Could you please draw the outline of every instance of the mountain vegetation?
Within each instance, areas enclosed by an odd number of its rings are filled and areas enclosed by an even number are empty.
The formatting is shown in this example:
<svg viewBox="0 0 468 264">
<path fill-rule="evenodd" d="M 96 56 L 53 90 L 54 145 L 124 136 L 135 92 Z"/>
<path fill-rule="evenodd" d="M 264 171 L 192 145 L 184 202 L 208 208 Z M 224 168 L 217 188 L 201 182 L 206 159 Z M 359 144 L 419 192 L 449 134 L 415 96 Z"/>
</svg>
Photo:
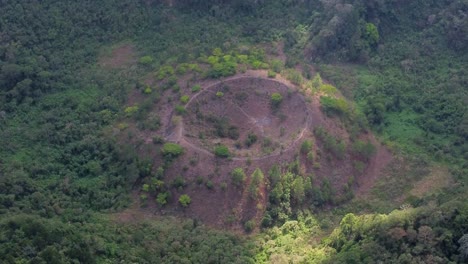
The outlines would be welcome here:
<svg viewBox="0 0 468 264">
<path fill-rule="evenodd" d="M 446 0 L 303 0 L 179 0 L 27 1 L 11 0 L 0 2 L 0 254 L 3 263 L 409 263 L 464 263 L 468 260 L 468 0 Z M 306 103 L 312 103 L 315 95 L 326 118 L 337 122 L 335 127 L 317 126 L 290 157 L 290 161 L 265 168 L 261 160 L 277 153 L 290 153 L 273 139 L 232 124 L 218 116 L 211 116 L 190 106 L 209 82 L 242 76 L 250 71 L 264 72 L 270 81 L 285 79 L 299 89 Z M 216 141 L 210 161 L 194 154 L 186 142 L 171 140 L 178 129 L 163 131 L 162 127 L 179 128 L 185 117 L 192 115 L 213 127 L 213 134 L 190 135 L 201 142 L 214 135 L 221 140 L 231 140 L 235 148 Z M 221 221 L 226 228 L 210 225 L 191 215 L 189 210 L 210 209 L 211 201 L 194 196 L 194 192 L 238 194 L 241 202 L 250 206 L 246 212 L 229 208 L 228 197 L 224 209 L 230 215 Z M 272 93 L 266 98 L 275 120 L 285 119 L 282 109 L 294 92 Z M 353 168 L 345 178 L 340 179 L 332 172 L 327 179 L 317 172 L 324 166 L 342 168 L 347 161 Z M 383 172 L 373 170 L 383 147 L 391 152 L 392 160 Z M 207 165 L 213 166 L 209 173 L 188 179 L 182 172 Z M 212 101 L 229 99 L 229 87 L 222 87 L 212 95 Z M 249 100 L 249 95 L 239 93 L 231 100 L 240 104 Z M 298 136 L 300 131 L 284 137 L 287 127 L 277 127 L 279 138 Z M 229 168 L 229 162 L 243 161 L 246 166 Z M 237 153 L 262 153 L 262 159 Z M 242 224 L 242 230 L 228 227 L 237 221 Z M 367 182 L 371 185 L 364 195 L 360 191 Z M 361 175 L 367 175 L 363 183 L 358 184 Z"/>
</svg>

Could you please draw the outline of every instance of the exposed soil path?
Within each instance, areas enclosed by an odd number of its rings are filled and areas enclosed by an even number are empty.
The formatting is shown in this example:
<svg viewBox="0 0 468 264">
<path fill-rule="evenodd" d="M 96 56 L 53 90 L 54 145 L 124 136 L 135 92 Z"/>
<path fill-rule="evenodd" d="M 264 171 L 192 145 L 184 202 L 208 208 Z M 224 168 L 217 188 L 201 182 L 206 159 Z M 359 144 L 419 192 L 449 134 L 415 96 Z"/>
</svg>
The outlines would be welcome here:
<svg viewBox="0 0 468 264">
<path fill-rule="evenodd" d="M 372 142 L 377 147 L 376 155 L 368 162 L 369 166 L 365 171 L 363 175 L 357 178 L 358 187 L 356 191 L 356 196 L 360 197 L 364 197 L 368 195 L 370 191 L 374 186 L 377 180 L 381 174 L 383 169 L 393 160 L 393 156 L 391 152 L 384 146 L 379 143 L 373 137 Z"/>
<path fill-rule="evenodd" d="M 307 110 L 306 119 L 303 128 L 295 139 L 290 143 L 288 147 L 265 156 L 249 157 L 233 157 L 232 161 L 258 161 L 267 159 L 281 155 L 282 152 L 286 152 L 296 147 L 297 143 L 304 138 L 311 122 L 311 116 Z M 175 142 L 189 148 L 202 153 L 211 157 L 215 156 L 213 153 L 202 147 L 195 145 L 185 138 L 185 129 L 183 119 L 181 119 L 176 126 L 175 131 L 165 138 L 168 141 Z M 187 103 L 185 108 L 189 107 L 198 97 L 200 95 L 207 92 L 208 93 L 217 94 L 209 89 L 218 86 L 223 83 L 246 78 L 266 80 L 280 84 L 289 87 L 285 82 L 263 77 L 258 75 L 242 74 L 236 76 L 224 79 L 225 80 L 218 81 L 209 85 L 193 96 Z M 249 121 L 251 123 L 259 128 L 262 133 L 264 133 L 263 125 L 259 124 L 258 120 L 247 113 L 238 105 L 230 100 L 226 101 L 236 107 Z M 302 102 L 306 105 L 303 97 L 301 96 Z"/>
</svg>

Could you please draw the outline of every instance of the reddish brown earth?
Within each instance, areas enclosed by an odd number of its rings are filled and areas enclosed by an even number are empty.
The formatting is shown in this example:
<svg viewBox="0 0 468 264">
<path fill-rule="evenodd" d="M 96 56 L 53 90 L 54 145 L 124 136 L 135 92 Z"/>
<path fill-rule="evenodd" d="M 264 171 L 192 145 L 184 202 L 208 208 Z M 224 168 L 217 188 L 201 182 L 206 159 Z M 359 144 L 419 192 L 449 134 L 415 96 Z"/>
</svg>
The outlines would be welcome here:
<svg viewBox="0 0 468 264">
<path fill-rule="evenodd" d="M 298 155 L 301 162 L 301 170 L 304 175 L 314 175 L 314 184 L 320 184 L 325 178 L 329 179 L 337 195 L 341 195 L 350 178 L 355 177 L 354 191 L 358 196 L 365 196 L 371 188 L 383 169 L 392 160 L 392 155 L 386 148 L 381 146 L 370 133 L 360 135 L 360 139 L 369 140 L 377 147 L 377 153 L 370 160 L 362 173 L 358 173 L 352 164 L 355 159 L 349 150 L 341 160 L 324 152 L 323 143 L 316 139 L 313 132 L 316 127 L 322 127 L 330 134 L 340 138 L 350 146 L 349 134 L 338 118 L 327 117 L 321 110 L 318 96 L 312 96 L 304 92 L 279 76 L 275 79 L 266 78 L 266 71 L 249 71 L 244 74 L 220 80 L 206 80 L 198 81 L 186 76 L 180 80 L 181 94 L 190 95 L 191 99 L 186 105 L 187 115 L 177 118 L 174 112 L 175 104 L 181 104 L 170 89 L 161 94 L 161 99 L 151 110 L 161 118 L 161 128 L 157 131 L 141 131 L 131 124 L 130 128 L 134 136 L 128 139 L 129 131 L 124 131 L 120 134 L 122 139 L 133 140 L 141 156 L 153 159 L 155 169 L 162 161 L 159 152 L 161 145 L 154 145 L 151 140 L 155 136 L 164 137 L 166 141 L 176 142 L 184 147 L 185 153 L 175 161 L 165 173 L 165 182 L 169 185 L 176 177 L 181 176 L 186 182 L 186 186 L 182 189 L 171 188 L 172 199 L 165 207 L 160 208 L 151 196 L 146 208 L 138 209 L 133 207 L 117 217 L 124 221 L 139 216 L 138 210 L 143 211 L 142 216 L 167 214 L 195 218 L 211 226 L 241 231 L 244 222 L 252 219 L 259 223 L 264 213 L 268 199 L 267 182 L 262 183 L 259 188 L 260 192 L 256 200 L 250 198 L 247 190 L 251 180 L 250 176 L 256 168 L 260 168 L 267 178 L 268 170 L 275 164 L 283 166 L 295 160 Z M 216 117 L 224 117 L 230 125 L 237 127 L 239 134 L 239 139 L 221 138 L 213 134 L 214 126 L 207 120 L 210 115 Z M 242 167 L 248 176 L 244 186 L 238 187 L 232 184 L 230 173 L 235 167 Z M 300 154 L 300 146 L 306 138 L 314 141 L 315 160 L 310 162 L 304 154 Z M 227 145 L 233 155 L 230 159 L 217 158 L 213 153 L 213 148 L 220 143 Z M 269 100 L 273 91 L 282 94 L 284 99 L 280 107 L 276 112 L 272 110 Z M 258 142 L 248 149 L 243 143 L 249 131 L 258 135 Z M 183 194 L 188 194 L 193 202 L 186 208 L 182 208 L 178 203 L 178 197 Z M 270 139 L 274 148 L 266 151 L 261 146 L 261 141 L 266 138 Z M 200 92 L 193 94 L 189 89 L 195 84 L 203 86 Z M 132 105 L 138 102 L 141 95 L 134 94 L 130 100 Z M 205 184 L 209 181 L 214 185 L 210 190 Z M 235 142 L 241 142 L 242 148 L 236 148 Z M 224 92 L 222 97 L 215 96 L 218 91 Z M 204 138 L 199 137 L 200 132 L 204 133 Z M 154 85 L 154 81 L 148 81 L 149 85 Z"/>
</svg>

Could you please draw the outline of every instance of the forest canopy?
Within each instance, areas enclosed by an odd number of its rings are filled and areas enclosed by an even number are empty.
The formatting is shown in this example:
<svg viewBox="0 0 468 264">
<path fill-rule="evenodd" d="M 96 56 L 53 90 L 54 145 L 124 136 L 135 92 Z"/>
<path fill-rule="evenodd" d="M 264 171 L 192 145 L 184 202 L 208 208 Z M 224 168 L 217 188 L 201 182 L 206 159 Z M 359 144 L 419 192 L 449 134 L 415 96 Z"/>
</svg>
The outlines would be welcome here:
<svg viewBox="0 0 468 264">
<path fill-rule="evenodd" d="M 468 1 L 322 0 L 208 0 L 144 1 L 137 0 L 71 1 L 12 1 L 0 1 L 0 253 L 5 263 L 93 263 L 110 262 L 167 263 L 261 263 L 278 261 L 330 263 L 364 263 L 387 262 L 410 263 L 462 263 L 468 260 L 468 211 L 465 204 L 468 179 Z M 148 137 L 151 149 L 144 153 L 142 143 L 122 140 L 115 134 L 134 139 L 133 127 L 148 131 L 158 131 L 164 119 L 147 114 L 152 106 L 169 102 L 178 104 L 170 121 L 175 125 L 188 114 L 186 105 L 203 87 L 191 82 L 185 95 L 177 83 L 186 72 L 202 80 L 222 79 L 248 70 L 264 70 L 272 80 L 280 74 L 318 94 L 323 93 L 319 103 L 328 118 L 342 120 L 344 128 L 356 134 L 362 130 L 371 132 L 397 155 L 407 160 L 405 174 L 395 176 L 376 186 L 376 198 L 368 203 L 354 199 L 352 179 L 339 198 L 331 182 L 302 172 L 300 162 L 308 162 L 318 170 L 321 165 L 316 159 L 341 160 L 351 155 L 357 172 L 376 154 L 376 148 L 368 141 L 357 139 L 347 147 L 342 139 L 320 128 L 313 132 L 319 142 L 305 141 L 290 164 L 279 164 L 266 172 L 256 168 L 255 160 L 245 158 L 256 171 L 239 168 L 229 171 L 226 182 L 196 178 L 197 186 L 211 192 L 233 188 L 240 192 L 247 183 L 245 200 L 266 211 L 264 215 L 242 219 L 244 230 L 254 234 L 248 236 L 212 229 L 195 219 L 158 216 L 156 221 L 125 221 L 115 216 L 124 210 L 133 209 L 134 202 L 158 204 L 161 208 L 172 201 L 185 209 L 196 206 L 199 201 L 186 194 L 172 197 L 171 190 L 186 192 L 186 181 L 177 175 L 172 182 L 164 182 L 171 165 L 187 168 L 199 166 L 197 157 L 190 159 L 182 146 L 159 137 Z M 434 165 L 444 167 L 452 185 L 438 192 L 419 197 L 412 195 L 401 201 L 401 192 L 409 190 L 406 180 L 419 184 L 426 169 Z M 275 144 L 249 133 L 246 140 L 237 142 L 239 149 L 259 149 L 267 151 Z M 215 150 L 217 167 L 233 160 L 233 151 L 219 143 Z M 223 138 L 239 139 L 239 130 L 212 118 Z M 280 108 L 290 96 L 274 93 L 268 98 L 272 108 Z M 128 59 L 103 61 L 121 46 L 127 47 Z M 141 104 L 132 104 L 127 98 L 136 91 L 142 99 Z M 151 86 L 141 81 L 146 75 L 158 81 L 158 85 Z M 147 153 L 156 153 L 158 165 L 146 157 Z M 256 203 L 262 199 L 268 204 L 263 208 Z M 227 94 L 220 91 L 215 96 L 220 99 Z M 328 152 L 314 153 L 319 146 Z M 168 97 L 161 96 L 168 91 L 173 94 Z M 271 47 L 281 47 L 280 53 Z"/>
</svg>

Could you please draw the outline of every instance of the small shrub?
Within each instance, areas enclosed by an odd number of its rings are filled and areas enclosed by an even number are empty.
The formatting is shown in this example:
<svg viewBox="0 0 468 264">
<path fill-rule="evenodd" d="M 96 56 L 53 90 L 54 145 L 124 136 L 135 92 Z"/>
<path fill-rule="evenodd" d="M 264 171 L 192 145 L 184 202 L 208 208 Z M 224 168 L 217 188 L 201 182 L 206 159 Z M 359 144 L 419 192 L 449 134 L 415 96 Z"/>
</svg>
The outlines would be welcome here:
<svg viewBox="0 0 468 264">
<path fill-rule="evenodd" d="M 191 202 L 191 200 L 190 196 L 189 196 L 185 194 L 184 194 L 179 197 L 179 202 L 183 207 L 187 207 Z"/>
<path fill-rule="evenodd" d="M 140 108 L 136 105 L 134 106 L 130 106 L 125 108 L 124 112 L 125 112 L 126 117 L 130 117 L 136 113 L 139 109 Z"/>
<path fill-rule="evenodd" d="M 232 180 L 235 185 L 238 186 L 242 186 L 246 179 L 246 175 L 243 169 L 239 167 L 237 168 L 235 168 L 231 173 Z"/>
<path fill-rule="evenodd" d="M 221 190 L 223 190 L 223 191 L 227 189 L 227 184 L 228 183 L 225 182 L 221 183 L 220 188 L 221 186 Z"/>
<path fill-rule="evenodd" d="M 365 163 L 364 163 L 360 161 L 355 161 L 353 162 L 353 166 L 359 173 L 363 173 L 365 169 L 366 166 Z"/>
<path fill-rule="evenodd" d="M 287 79 L 293 83 L 293 84 L 298 85 L 303 85 L 301 84 L 305 81 L 304 80 L 302 76 L 301 73 L 294 69 L 288 69 L 284 71 L 284 73 Z"/>
<path fill-rule="evenodd" d="M 276 72 L 271 70 L 269 70 L 267 74 L 268 78 L 275 78 L 276 76 Z"/>
<path fill-rule="evenodd" d="M 161 151 L 164 157 L 168 159 L 172 159 L 177 157 L 183 154 L 184 150 L 183 147 L 175 143 L 165 143 L 163 146 L 162 151 Z"/>
<path fill-rule="evenodd" d="M 245 141 L 245 145 L 248 147 L 252 146 L 257 140 L 257 136 L 255 134 L 251 133 L 250 132 L 247 136 L 247 139 Z"/>
<path fill-rule="evenodd" d="M 197 84 L 198 85 L 194 85 L 191 89 L 191 92 L 194 93 L 196 93 L 200 91 L 201 90 L 201 86 Z"/>
<path fill-rule="evenodd" d="M 181 95 L 180 102 L 183 104 L 187 104 L 190 98 L 188 95 L 183 95 L 182 97 Z"/>
<path fill-rule="evenodd" d="M 313 144 L 311 140 L 306 140 L 302 143 L 301 148 L 301 153 L 305 154 L 305 153 L 309 152 L 312 148 Z"/>
<path fill-rule="evenodd" d="M 177 105 L 175 108 L 176 113 L 179 115 L 183 115 L 187 112 L 186 111 L 185 107 L 181 105 Z"/>
<path fill-rule="evenodd" d="M 172 88 L 171 88 L 174 93 L 179 93 L 180 91 L 180 86 L 177 84 L 172 85 Z"/>
<path fill-rule="evenodd" d="M 178 65 L 177 65 L 176 69 L 176 73 L 180 75 L 186 74 L 189 69 L 190 69 L 190 65 L 187 63 L 182 63 Z"/>
<path fill-rule="evenodd" d="M 227 158 L 231 155 L 230 154 L 228 147 L 224 145 L 218 145 L 220 146 L 216 146 L 214 152 L 217 157 L 223 158 Z"/>
<path fill-rule="evenodd" d="M 207 188 L 211 190 L 212 189 L 214 188 L 214 185 L 212 181 L 210 180 L 208 180 L 205 185 L 206 185 Z"/>
<path fill-rule="evenodd" d="M 244 230 L 249 233 L 252 232 L 255 227 L 255 221 L 253 220 L 248 220 L 250 221 L 245 222 L 244 226 Z"/>
<path fill-rule="evenodd" d="M 153 144 L 160 144 L 164 143 L 164 138 L 158 135 L 157 135 L 155 136 L 154 136 L 152 140 L 153 142 Z"/>
<path fill-rule="evenodd" d="M 335 98 L 328 96 L 323 96 L 321 97 L 320 98 L 320 102 L 322 107 L 327 115 L 333 115 L 331 114 L 342 115 L 347 115 L 349 112 L 349 106 L 346 100 L 339 98 Z"/>
<path fill-rule="evenodd" d="M 181 176 L 177 176 L 173 181 L 171 185 L 173 186 L 171 187 L 178 188 L 182 188 L 186 186 L 186 184 L 185 179 Z"/>
<path fill-rule="evenodd" d="M 325 85 L 321 85 L 320 90 L 321 91 L 325 93 L 325 94 L 332 95 L 337 93 L 337 88 L 332 85 L 328 84 L 323 84 Z"/>
<path fill-rule="evenodd" d="M 224 96 L 224 93 L 220 91 L 219 90 L 216 94 L 216 96 L 220 98 Z"/>
<path fill-rule="evenodd" d="M 353 143 L 352 148 L 353 153 L 356 155 L 357 155 L 366 160 L 368 160 L 374 155 L 376 151 L 376 147 L 371 143 L 369 141 L 365 142 L 361 140 L 357 140 L 357 141 Z"/>
<path fill-rule="evenodd" d="M 175 71 L 174 70 L 172 66 L 164 66 L 160 68 L 156 75 L 156 78 L 159 80 L 166 79 L 164 78 L 169 77 L 173 76 Z"/>
<path fill-rule="evenodd" d="M 152 64 L 154 60 L 153 59 L 151 56 L 144 56 L 140 58 L 138 62 L 143 65 L 148 65 Z"/>
<path fill-rule="evenodd" d="M 284 69 L 284 64 L 281 60 L 277 59 L 275 59 L 270 62 L 270 64 L 271 68 L 274 72 L 279 73 Z"/>
<path fill-rule="evenodd" d="M 200 185 L 204 183 L 204 178 L 201 176 L 197 176 L 196 181 L 197 184 Z"/>
<path fill-rule="evenodd" d="M 251 178 L 251 182 L 249 188 L 249 192 L 250 198 L 255 199 L 253 200 L 257 199 L 259 192 L 259 187 L 261 183 L 262 183 L 264 179 L 264 175 L 260 168 L 258 168 L 252 173 Z"/>
<path fill-rule="evenodd" d="M 273 107 L 274 108 L 278 108 L 280 105 L 283 99 L 283 96 L 281 94 L 277 93 L 273 93 L 271 96 L 271 103 Z"/>
<path fill-rule="evenodd" d="M 148 85 L 144 90 L 143 92 L 146 94 L 151 94 L 152 92 L 152 90 Z"/>
<path fill-rule="evenodd" d="M 198 162 L 199 160 L 199 156 L 197 155 L 192 157 L 191 157 L 189 161 L 189 163 L 191 166 L 195 166 Z"/>
<path fill-rule="evenodd" d="M 230 128 L 229 126 L 228 132 L 228 136 L 230 139 L 237 140 L 239 137 L 239 131 L 237 127 L 231 126 Z"/>
<path fill-rule="evenodd" d="M 162 192 L 157 195 L 156 202 L 161 206 L 163 206 L 167 204 L 169 197 L 169 192 Z"/>
<path fill-rule="evenodd" d="M 317 73 L 314 77 L 312 81 L 312 87 L 316 89 L 320 89 L 323 84 L 322 78 L 321 77 L 319 73 Z"/>
</svg>

